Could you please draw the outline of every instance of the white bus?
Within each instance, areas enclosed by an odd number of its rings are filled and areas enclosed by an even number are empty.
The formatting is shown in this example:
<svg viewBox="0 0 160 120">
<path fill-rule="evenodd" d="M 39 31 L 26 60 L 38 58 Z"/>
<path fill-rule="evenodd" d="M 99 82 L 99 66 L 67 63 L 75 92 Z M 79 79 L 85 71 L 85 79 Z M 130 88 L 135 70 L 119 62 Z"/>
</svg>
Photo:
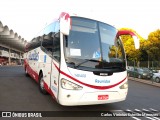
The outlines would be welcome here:
<svg viewBox="0 0 160 120">
<path fill-rule="evenodd" d="M 126 58 L 124 49 L 122 43 L 120 39 L 120 35 L 126 35 L 136 36 L 133 32 L 129 31 L 119 31 L 114 27 L 106 23 L 96 20 L 89 18 L 82 17 L 75 15 L 71 15 L 63 12 L 58 19 L 53 22 L 47 26 L 43 29 L 42 34 L 36 37 L 26 46 L 25 61 L 24 67 L 26 75 L 30 75 L 39 85 L 40 91 L 45 94 L 49 93 L 59 104 L 67 106 L 82 105 L 101 104 L 117 102 L 125 100 L 127 95 L 128 89 L 127 75 L 126 66 Z"/>
</svg>

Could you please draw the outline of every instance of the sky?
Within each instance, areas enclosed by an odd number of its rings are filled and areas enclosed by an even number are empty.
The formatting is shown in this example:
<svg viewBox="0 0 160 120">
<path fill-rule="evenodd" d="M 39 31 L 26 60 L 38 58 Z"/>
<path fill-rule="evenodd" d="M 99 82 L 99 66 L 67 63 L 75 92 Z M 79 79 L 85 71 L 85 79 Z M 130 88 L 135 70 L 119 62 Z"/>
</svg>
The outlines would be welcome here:
<svg viewBox="0 0 160 120">
<path fill-rule="evenodd" d="M 144 38 L 146 39 L 150 32 L 152 32 L 158 29 L 160 29 L 160 1 L 158 0 L 145 0 L 147 1 L 141 0 L 0 0 L 0 21 L 1 21 L 3 25 L 8 25 L 9 29 L 13 29 L 13 31 L 18 33 L 21 37 L 28 41 L 29 41 L 36 36 L 41 29 L 50 21 L 58 17 L 61 12 L 68 12 L 85 15 L 86 16 L 92 16 L 93 18 L 97 18 L 101 19 L 107 23 L 113 25 L 118 29 L 123 27 L 130 28 L 134 30 L 140 35 Z"/>
</svg>

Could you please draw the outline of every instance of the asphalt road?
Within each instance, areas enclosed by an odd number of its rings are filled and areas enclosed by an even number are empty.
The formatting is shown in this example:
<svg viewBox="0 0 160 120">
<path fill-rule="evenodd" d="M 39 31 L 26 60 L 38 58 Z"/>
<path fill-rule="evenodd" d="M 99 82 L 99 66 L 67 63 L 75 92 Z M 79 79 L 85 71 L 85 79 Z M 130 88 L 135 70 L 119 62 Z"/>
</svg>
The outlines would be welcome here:
<svg viewBox="0 0 160 120">
<path fill-rule="evenodd" d="M 62 117 L 54 117 L 54 119 L 64 120 L 72 120 L 70 119 L 77 120 L 82 120 L 80 119 L 86 120 L 90 119 L 95 120 L 107 119 L 116 120 L 114 119 L 123 120 L 125 119 L 130 120 L 160 120 L 160 118 L 155 115 L 158 115 L 160 111 L 160 88 L 158 87 L 153 86 L 129 80 L 129 90 L 128 95 L 126 101 L 121 102 L 102 105 L 79 106 L 70 107 L 62 106 L 56 103 L 56 101 L 49 95 L 44 95 L 39 92 L 38 85 L 34 80 L 29 77 L 26 77 L 25 74 L 23 67 L 19 66 L 11 67 L 5 66 L 7 67 L 0 67 L 0 110 L 2 114 L 2 111 L 51 111 L 54 113 L 53 111 L 64 111 L 62 114 Z M 83 116 L 84 112 L 86 114 L 87 111 L 109 111 L 113 113 L 124 114 L 122 115 L 131 114 L 137 114 L 136 116 L 124 117 L 92 117 L 92 115 L 88 117 L 87 116 Z M 84 117 L 75 117 L 77 118 L 69 117 L 63 117 L 63 113 L 66 111 L 85 111 L 83 112 L 78 112 Z M 141 114 L 146 113 L 149 115 L 153 115 L 153 114 L 156 116 L 142 116 L 143 117 L 137 116 L 139 112 L 140 116 Z M 69 113 L 65 113 L 67 114 L 77 114 L 72 112 L 71 112 Z M 47 119 L 51 119 L 53 120 L 53 118 L 49 117 L 44 118 Z M 97 114 L 93 112 L 91 112 L 88 114 Z M 1 117 L 0 120 L 2 119 Z"/>
</svg>

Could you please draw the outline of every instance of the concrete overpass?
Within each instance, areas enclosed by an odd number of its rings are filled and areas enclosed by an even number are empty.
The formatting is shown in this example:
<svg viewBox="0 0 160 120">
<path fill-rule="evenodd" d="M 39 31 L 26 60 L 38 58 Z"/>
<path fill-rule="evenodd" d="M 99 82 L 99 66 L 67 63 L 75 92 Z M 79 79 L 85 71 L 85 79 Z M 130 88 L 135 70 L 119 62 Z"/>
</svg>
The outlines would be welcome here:
<svg viewBox="0 0 160 120">
<path fill-rule="evenodd" d="M 1 21 L 0 22 L 0 63 L 2 60 L 2 58 L 8 59 L 8 64 L 11 64 L 12 59 L 19 59 L 21 61 L 22 58 L 23 60 L 23 55 L 25 51 L 25 47 L 27 43 L 27 41 L 11 29 L 11 31 L 6 24 L 4 27 Z M 3 53 L 7 53 L 8 51 L 8 55 L 7 55 Z"/>
</svg>

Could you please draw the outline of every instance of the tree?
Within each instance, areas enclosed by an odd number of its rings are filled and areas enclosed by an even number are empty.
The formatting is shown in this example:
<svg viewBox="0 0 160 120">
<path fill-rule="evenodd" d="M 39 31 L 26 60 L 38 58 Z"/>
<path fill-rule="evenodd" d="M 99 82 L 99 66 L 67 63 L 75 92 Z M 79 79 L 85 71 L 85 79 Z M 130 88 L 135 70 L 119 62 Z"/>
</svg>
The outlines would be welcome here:
<svg viewBox="0 0 160 120">
<path fill-rule="evenodd" d="M 153 58 L 150 60 L 156 61 L 160 61 L 160 30 L 159 29 L 155 31 L 150 33 L 148 36 L 148 38 L 145 49 L 146 49 L 147 52 L 150 57 L 151 58 Z"/>
</svg>

